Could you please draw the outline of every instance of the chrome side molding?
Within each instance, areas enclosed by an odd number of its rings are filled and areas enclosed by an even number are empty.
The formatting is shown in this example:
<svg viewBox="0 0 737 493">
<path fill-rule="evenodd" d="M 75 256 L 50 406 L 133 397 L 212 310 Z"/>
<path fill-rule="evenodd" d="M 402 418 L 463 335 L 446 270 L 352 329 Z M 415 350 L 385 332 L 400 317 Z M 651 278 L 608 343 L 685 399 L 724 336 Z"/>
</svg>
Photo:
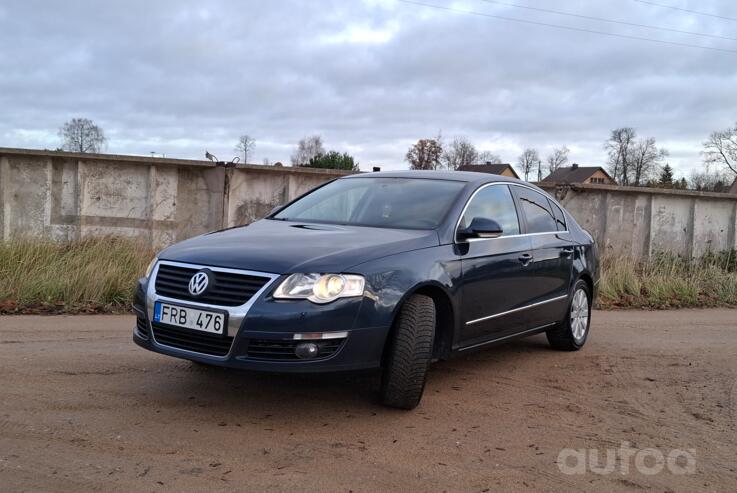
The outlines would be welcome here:
<svg viewBox="0 0 737 493">
<path fill-rule="evenodd" d="M 487 316 L 477 319 L 466 322 L 465 325 L 470 325 L 484 321 L 496 318 L 531 308 L 545 304 L 557 301 L 568 298 L 568 294 L 550 299 L 510 310 Z"/>
</svg>

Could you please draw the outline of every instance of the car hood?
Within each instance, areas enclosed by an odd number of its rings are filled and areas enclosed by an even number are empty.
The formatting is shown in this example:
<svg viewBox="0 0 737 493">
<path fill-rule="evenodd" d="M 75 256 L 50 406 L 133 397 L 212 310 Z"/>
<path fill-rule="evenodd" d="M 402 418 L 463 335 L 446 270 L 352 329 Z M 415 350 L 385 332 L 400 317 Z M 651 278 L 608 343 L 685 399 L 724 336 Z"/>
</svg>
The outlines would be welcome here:
<svg viewBox="0 0 737 493">
<path fill-rule="evenodd" d="M 160 259 L 183 262 L 282 274 L 296 272 L 344 272 L 351 267 L 371 260 L 407 251 L 436 246 L 440 243 L 436 231 L 395 229 L 293 222 L 289 221 L 261 220 L 249 225 L 199 236 L 174 245 L 161 252 Z"/>
</svg>

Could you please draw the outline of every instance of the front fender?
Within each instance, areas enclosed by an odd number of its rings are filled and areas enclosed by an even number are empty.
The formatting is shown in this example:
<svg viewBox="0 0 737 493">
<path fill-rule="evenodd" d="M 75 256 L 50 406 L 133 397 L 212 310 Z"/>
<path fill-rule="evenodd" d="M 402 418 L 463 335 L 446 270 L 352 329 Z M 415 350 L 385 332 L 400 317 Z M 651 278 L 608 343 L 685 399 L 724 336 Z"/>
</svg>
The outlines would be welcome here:
<svg viewBox="0 0 737 493">
<path fill-rule="evenodd" d="M 454 313 L 458 313 L 457 301 L 461 277 L 461 268 L 459 257 L 455 254 L 451 245 L 443 245 L 435 247 L 397 254 L 361 264 L 350 269 L 365 276 L 366 280 L 366 291 L 358 319 L 363 323 L 384 327 L 391 326 L 399 309 L 406 298 L 421 289 L 429 287 L 442 290 L 446 294 L 452 305 Z"/>
</svg>

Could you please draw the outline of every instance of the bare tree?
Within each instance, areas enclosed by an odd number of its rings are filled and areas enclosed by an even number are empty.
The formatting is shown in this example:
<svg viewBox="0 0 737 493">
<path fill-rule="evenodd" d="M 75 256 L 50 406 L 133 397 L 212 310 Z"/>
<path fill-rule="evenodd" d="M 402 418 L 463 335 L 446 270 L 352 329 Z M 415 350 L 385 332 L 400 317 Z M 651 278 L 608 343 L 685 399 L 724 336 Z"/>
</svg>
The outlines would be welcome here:
<svg viewBox="0 0 737 493">
<path fill-rule="evenodd" d="M 628 185 L 630 182 L 631 167 L 632 163 L 631 159 L 631 155 L 636 136 L 636 132 L 634 128 L 628 127 L 624 127 L 612 130 L 610 137 L 604 146 L 608 153 L 608 160 L 609 170 L 612 176 L 622 185 Z"/>
<path fill-rule="evenodd" d="M 732 183 L 733 179 L 734 179 L 729 171 L 718 171 L 710 170 L 708 165 L 706 171 L 693 171 L 690 175 L 688 181 L 689 188 L 699 191 L 721 192 Z"/>
<path fill-rule="evenodd" d="M 321 154 L 325 154 L 325 150 L 323 144 L 322 139 L 320 135 L 312 135 L 301 139 L 298 143 L 296 151 L 291 157 L 292 166 L 304 166 L 308 164 L 311 159 Z"/>
<path fill-rule="evenodd" d="M 667 150 L 657 148 L 655 139 L 651 137 L 647 139 L 642 139 L 634 143 L 629 153 L 631 176 L 631 183 L 635 186 L 645 185 L 652 176 L 661 166 L 663 161 L 669 154 Z"/>
<path fill-rule="evenodd" d="M 449 169 L 456 170 L 463 166 L 472 165 L 476 163 L 478 158 L 478 153 L 472 143 L 466 138 L 466 137 L 460 136 L 454 138 L 446 150 L 445 148 L 442 157 L 442 163 Z"/>
<path fill-rule="evenodd" d="M 408 151 L 405 158 L 410 164 L 410 168 L 416 170 L 435 170 L 441 167 L 441 158 L 443 151 L 441 144 L 435 139 L 420 139 L 417 143 L 412 146 Z"/>
<path fill-rule="evenodd" d="M 631 185 L 638 186 L 645 185 L 649 181 L 668 155 L 667 150 L 658 148 L 653 137 L 637 140 L 635 128 L 623 127 L 612 131 L 609 139 L 605 144 L 605 148 L 608 152 L 608 165 L 610 173 L 621 185 Z"/>
<path fill-rule="evenodd" d="M 477 164 L 502 164 L 503 162 L 500 156 L 492 152 L 487 150 L 488 151 L 482 151 L 478 153 L 477 160 Z"/>
<path fill-rule="evenodd" d="M 737 122 L 735 126 L 722 131 L 716 131 L 712 133 L 707 141 L 703 143 L 704 148 L 703 155 L 706 164 L 716 164 L 727 169 L 737 176 Z"/>
<path fill-rule="evenodd" d="M 256 142 L 254 138 L 247 134 L 243 134 L 245 135 L 240 136 L 237 144 L 234 150 L 239 153 L 243 155 L 243 163 L 248 165 L 248 159 L 252 152 L 255 148 Z"/>
<path fill-rule="evenodd" d="M 62 140 L 62 149 L 72 152 L 89 153 L 99 153 L 102 149 L 106 141 L 103 130 L 90 119 L 82 118 L 74 118 L 63 125 L 58 132 Z"/>
<path fill-rule="evenodd" d="M 538 151 L 532 148 L 526 148 L 523 152 L 518 158 L 518 163 L 524 174 L 525 181 L 528 181 L 529 174 L 534 167 L 539 165 L 540 161 Z"/>
<path fill-rule="evenodd" d="M 554 149 L 550 155 L 546 159 L 548 165 L 548 169 L 550 173 L 552 173 L 562 166 L 568 162 L 568 157 L 570 150 L 566 146 L 562 146 L 562 147 Z"/>
</svg>

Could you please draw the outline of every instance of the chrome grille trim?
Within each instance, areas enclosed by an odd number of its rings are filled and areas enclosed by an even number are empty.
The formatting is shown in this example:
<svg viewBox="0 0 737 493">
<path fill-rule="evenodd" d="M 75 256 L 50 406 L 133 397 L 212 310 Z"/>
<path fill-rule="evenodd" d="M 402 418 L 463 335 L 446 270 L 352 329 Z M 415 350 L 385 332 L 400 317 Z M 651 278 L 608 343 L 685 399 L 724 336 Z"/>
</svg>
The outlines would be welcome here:
<svg viewBox="0 0 737 493">
<path fill-rule="evenodd" d="M 154 305 L 156 301 L 176 303 L 203 309 L 209 309 L 228 312 L 227 332 L 226 337 L 232 337 L 234 341 L 242 323 L 251 307 L 269 288 L 280 276 L 279 274 L 237 269 L 217 267 L 206 265 L 162 260 L 158 260 L 149 278 L 146 295 L 146 308 L 149 320 L 153 320 Z M 225 306 L 180 299 L 156 294 L 155 284 L 160 265 L 170 265 L 200 270 L 206 268 L 214 272 L 224 272 L 259 277 L 265 277 L 269 280 L 244 303 L 238 306 Z M 152 341 L 154 345 L 185 355 L 191 355 L 204 356 L 211 359 L 224 360 L 228 359 L 232 351 L 232 343 L 229 352 L 224 356 L 214 356 L 209 354 L 196 352 L 161 344 L 152 333 Z"/>
</svg>

